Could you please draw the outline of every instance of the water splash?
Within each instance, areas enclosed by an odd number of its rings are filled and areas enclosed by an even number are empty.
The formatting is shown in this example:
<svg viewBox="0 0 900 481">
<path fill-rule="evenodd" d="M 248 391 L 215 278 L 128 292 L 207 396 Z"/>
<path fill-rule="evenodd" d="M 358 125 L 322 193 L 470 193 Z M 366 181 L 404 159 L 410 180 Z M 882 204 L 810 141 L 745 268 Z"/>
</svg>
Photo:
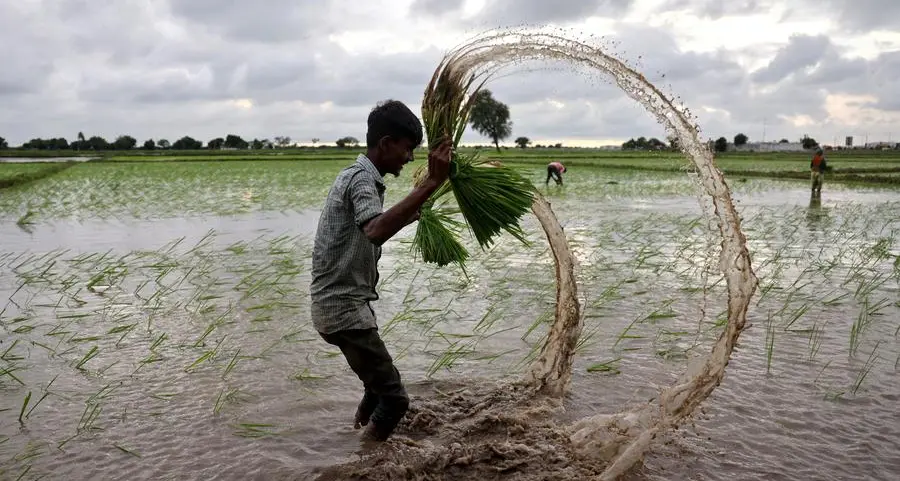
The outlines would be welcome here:
<svg viewBox="0 0 900 481">
<path fill-rule="evenodd" d="M 560 401 L 570 382 L 575 346 L 582 327 L 573 263 L 563 231 L 546 200 L 538 195 L 532 210 L 540 221 L 553 251 L 557 277 L 557 315 L 541 352 L 521 381 L 497 386 L 466 389 L 435 399 L 417 399 L 399 432 L 423 432 L 439 435 L 441 443 L 394 441 L 363 460 L 330 469 L 321 479 L 464 479 L 489 473 L 493 479 L 503 474 L 518 479 L 616 479 L 642 459 L 655 437 L 685 420 L 720 384 L 737 340 L 746 325 L 746 312 L 757 285 L 740 220 L 723 175 L 715 165 L 712 153 L 699 137 L 699 129 L 687 110 L 681 110 L 641 74 L 599 47 L 563 34 L 523 30 L 496 30 L 480 35 L 450 52 L 438 68 L 456 70 L 459 75 L 488 78 L 505 68 L 532 61 L 561 61 L 575 68 L 587 68 L 615 82 L 622 91 L 645 107 L 677 140 L 694 167 L 709 202 L 704 202 L 708 215 L 715 219 L 721 239 L 718 265 L 727 283 L 727 325 L 707 356 L 694 359 L 683 374 L 655 400 L 619 413 L 593 416 L 569 426 L 555 425 L 548 414 L 562 410 Z"/>
</svg>

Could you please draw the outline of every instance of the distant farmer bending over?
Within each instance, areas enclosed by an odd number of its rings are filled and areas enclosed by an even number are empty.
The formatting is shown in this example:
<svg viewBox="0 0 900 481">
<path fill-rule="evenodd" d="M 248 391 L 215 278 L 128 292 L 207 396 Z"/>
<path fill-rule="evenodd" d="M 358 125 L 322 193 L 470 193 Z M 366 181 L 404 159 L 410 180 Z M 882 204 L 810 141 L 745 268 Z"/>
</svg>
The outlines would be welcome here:
<svg viewBox="0 0 900 481">
<path fill-rule="evenodd" d="M 554 161 L 547 165 L 547 177 L 545 181 L 545 185 L 549 185 L 549 182 L 552 176 L 557 185 L 563 185 L 562 175 L 566 170 L 565 166 L 558 161 Z"/>
<path fill-rule="evenodd" d="M 378 332 L 375 313 L 369 303 L 378 299 L 376 288 L 379 279 L 378 264 L 383 244 L 404 227 L 417 220 L 420 207 L 448 177 L 451 144 L 445 140 L 428 154 L 428 171 L 426 180 L 390 209 L 383 211 L 385 186 L 383 178 L 388 173 L 398 176 L 404 165 L 413 161 L 413 150 L 423 141 L 422 124 L 409 108 L 400 101 L 381 102 L 368 115 L 367 152 L 338 174 L 326 198 L 317 229 L 312 257 L 311 316 L 314 327 L 325 341 L 340 348 L 348 364 L 363 383 L 364 393 L 355 414 L 354 428 L 366 427 L 362 438 L 367 441 L 385 441 L 408 410 L 409 400 L 398 371 Z"/>
<path fill-rule="evenodd" d="M 815 154 L 812 159 L 810 164 L 811 174 L 811 183 L 812 193 L 818 196 L 821 192 L 822 185 L 827 164 L 822 148 L 817 148 Z"/>
</svg>

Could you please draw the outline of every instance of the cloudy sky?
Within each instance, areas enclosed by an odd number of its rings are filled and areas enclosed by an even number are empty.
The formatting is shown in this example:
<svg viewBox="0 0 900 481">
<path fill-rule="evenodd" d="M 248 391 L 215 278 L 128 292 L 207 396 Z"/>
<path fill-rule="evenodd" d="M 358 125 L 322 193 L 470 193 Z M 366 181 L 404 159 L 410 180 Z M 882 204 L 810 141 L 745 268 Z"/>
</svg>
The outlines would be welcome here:
<svg viewBox="0 0 900 481">
<path fill-rule="evenodd" d="M 0 84 L 0 135 L 16 146 L 34 137 L 64 137 L 72 141 L 80 131 L 112 140 L 118 135 L 171 140 L 187 134 L 205 142 L 232 132 L 248 139 L 287 136 L 302 143 L 318 137 L 326 144 L 348 134 L 364 140 L 366 114 L 377 101 L 387 98 L 403 99 L 418 113 L 422 90 L 444 52 L 476 33 L 495 27 L 538 25 L 566 26 L 579 35 L 603 36 L 607 45 L 664 91 L 679 96 L 695 115 L 706 137 L 732 136 L 741 131 L 754 140 L 797 139 L 807 134 L 826 144 L 852 134 L 858 142 L 900 139 L 900 0 L 557 0 L 555 4 L 533 0 L 333 0 L 0 0 L 0 45 L 4 45 Z M 617 144 L 633 136 L 665 136 L 665 132 L 641 107 L 610 84 L 554 66 L 532 62 L 488 83 L 496 98 L 510 105 L 514 136 L 526 136 L 537 142 L 562 142 L 569 145 Z M 465 142 L 486 141 L 471 131 Z"/>
</svg>

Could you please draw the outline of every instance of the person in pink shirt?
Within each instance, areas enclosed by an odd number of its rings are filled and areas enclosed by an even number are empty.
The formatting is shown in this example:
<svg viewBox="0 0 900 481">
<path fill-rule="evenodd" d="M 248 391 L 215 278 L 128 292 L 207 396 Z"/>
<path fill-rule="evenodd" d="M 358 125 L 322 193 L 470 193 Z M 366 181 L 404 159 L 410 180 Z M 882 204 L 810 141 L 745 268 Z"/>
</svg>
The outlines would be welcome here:
<svg viewBox="0 0 900 481">
<path fill-rule="evenodd" d="M 557 185 L 563 185 L 562 175 L 566 170 L 565 166 L 561 163 L 557 161 L 553 161 L 547 165 L 547 177 L 545 181 L 545 185 L 549 185 L 549 182 L 552 176 Z"/>
</svg>

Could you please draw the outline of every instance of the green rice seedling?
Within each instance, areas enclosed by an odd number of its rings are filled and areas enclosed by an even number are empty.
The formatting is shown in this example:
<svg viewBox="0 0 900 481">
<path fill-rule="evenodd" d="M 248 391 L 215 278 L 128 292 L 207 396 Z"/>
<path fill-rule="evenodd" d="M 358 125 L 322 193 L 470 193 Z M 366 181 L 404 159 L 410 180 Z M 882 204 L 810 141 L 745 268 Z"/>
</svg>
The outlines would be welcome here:
<svg viewBox="0 0 900 481">
<path fill-rule="evenodd" d="M 77 431 L 78 432 L 88 431 L 97 429 L 94 424 L 99 417 L 102 411 L 102 407 L 99 404 L 87 402 L 85 408 L 85 409 L 78 424 Z"/>
<path fill-rule="evenodd" d="M 83 366 L 92 359 L 99 353 L 99 349 L 97 345 L 94 345 L 81 359 L 74 367 L 79 370 L 84 370 Z"/>
<path fill-rule="evenodd" d="M 235 430 L 234 434 L 237 436 L 251 438 L 259 438 L 281 434 L 271 429 L 277 427 L 272 424 L 250 423 L 241 423 L 234 426 Z"/>
<path fill-rule="evenodd" d="M 10 344 L 1 356 L 0 354 L 0 360 L 10 362 L 24 359 L 24 357 L 20 355 L 14 354 L 13 350 L 17 345 L 20 339 L 14 339 L 11 345 Z"/>
<path fill-rule="evenodd" d="M 221 410 L 228 401 L 230 399 L 236 396 L 238 391 L 237 389 L 233 389 L 226 392 L 224 388 L 220 392 L 215 402 L 213 411 L 214 415 L 218 415 L 221 411 Z"/>
<path fill-rule="evenodd" d="M 132 372 L 132 376 L 134 375 L 145 366 L 154 363 L 163 361 L 165 359 L 156 353 L 151 353 L 150 355 L 139 361 L 138 365 Z"/>
<path fill-rule="evenodd" d="M 32 395 L 32 391 L 29 391 L 25 397 L 22 404 L 20 412 L 18 418 L 18 420 L 20 424 L 24 424 L 23 417 L 25 415 L 25 411 L 27 407 Z"/>
<path fill-rule="evenodd" d="M 615 359 L 599 363 L 593 364 L 587 368 L 587 372 L 595 373 L 596 372 L 607 374 L 616 375 L 621 374 L 618 364 L 622 358 L 620 357 Z"/>
<path fill-rule="evenodd" d="M 548 324 L 553 321 L 554 315 L 554 311 L 546 311 L 536 318 L 525 332 L 520 338 L 524 341 L 540 326 L 544 324 Z"/>
<path fill-rule="evenodd" d="M 881 342 L 878 340 L 863 367 L 857 374 L 855 381 L 851 389 L 851 393 L 855 395 L 868 375 L 871 371 L 878 359 L 876 353 Z"/>
<path fill-rule="evenodd" d="M 210 361 L 217 355 L 219 349 L 224 342 L 226 336 L 218 343 L 217 343 L 215 348 L 206 351 L 191 364 L 185 368 L 185 372 L 192 372 L 196 367 L 205 362 Z"/>
<path fill-rule="evenodd" d="M 431 378 L 439 369 L 450 369 L 461 359 L 475 352 L 474 347 L 478 340 L 468 339 L 465 343 L 459 339 L 451 341 L 446 334 L 438 333 L 438 336 L 448 343 L 448 347 L 440 354 L 426 371 L 426 377 Z"/>
<path fill-rule="evenodd" d="M 850 296 L 849 292 L 845 292 L 842 294 L 822 301 L 822 304 L 826 306 L 837 306 L 842 305 L 843 301 Z"/>
<path fill-rule="evenodd" d="M 162 392 L 164 393 L 151 393 L 149 396 L 152 398 L 164 401 L 168 401 L 172 399 L 177 394 L 175 393 L 166 393 Z"/>
<path fill-rule="evenodd" d="M 113 446 L 122 452 L 131 456 L 139 458 L 141 457 L 141 455 L 135 451 L 124 447 L 119 444 L 113 444 Z"/>
<path fill-rule="evenodd" d="M 416 318 L 415 314 L 418 312 L 415 308 L 416 307 L 424 302 L 424 299 L 419 301 L 419 303 L 414 306 L 405 306 L 403 310 L 398 312 L 380 329 L 385 335 L 391 332 L 402 323 L 409 323 L 414 322 Z"/>
<path fill-rule="evenodd" d="M 238 348 L 231 360 L 230 360 L 223 373 L 222 377 L 223 379 L 236 367 L 238 359 L 241 350 L 242 349 Z"/>
<path fill-rule="evenodd" d="M 305 381 L 326 379 L 328 376 L 317 375 L 312 373 L 307 366 L 302 371 L 291 376 L 292 379 L 299 381 Z"/>
<path fill-rule="evenodd" d="M 859 312 L 857 318 L 852 325 L 849 339 L 851 356 L 855 355 L 861 341 L 861 337 L 871 322 L 871 318 L 869 314 L 870 310 L 868 306 L 869 301 L 867 297 L 863 302 L 863 305 Z"/>
<path fill-rule="evenodd" d="M 489 306 L 479 321 L 473 329 L 473 332 L 478 333 L 483 333 L 490 330 L 494 324 L 502 317 L 502 311 L 496 313 L 497 305 L 496 303 Z"/>
<path fill-rule="evenodd" d="M 806 303 L 790 313 L 785 324 L 783 328 L 786 331 L 797 331 L 792 329 L 792 326 L 808 312 L 811 306 L 811 303 Z"/>
<path fill-rule="evenodd" d="M 149 349 L 151 352 L 156 350 L 168 337 L 167 333 L 163 333 L 158 336 L 150 346 Z"/>
<path fill-rule="evenodd" d="M 28 464 L 22 471 L 16 479 L 16 481 L 20 481 L 26 478 L 24 477 L 29 473 L 32 468 L 32 464 Z"/>
<path fill-rule="evenodd" d="M 593 325 L 589 329 L 584 329 L 576 344 L 575 352 L 580 354 L 595 344 L 595 339 L 604 326 L 598 323 Z"/>
<path fill-rule="evenodd" d="M 628 324 L 622 332 L 617 335 L 616 339 L 613 345 L 613 348 L 616 348 L 621 341 L 628 339 L 643 339 L 645 336 L 629 334 L 632 328 L 642 320 L 642 317 L 637 317 Z"/>
<path fill-rule="evenodd" d="M 820 349 L 825 331 L 825 323 L 821 327 L 815 322 L 809 336 L 809 351 L 808 360 L 813 362 Z"/>
<path fill-rule="evenodd" d="M 769 374 L 771 370 L 772 359 L 774 350 L 775 336 L 775 325 L 771 313 L 768 317 L 766 329 L 766 338 L 765 342 L 766 346 L 766 373 Z"/>
<path fill-rule="evenodd" d="M 674 303 L 674 299 L 669 299 L 662 303 L 662 306 L 656 309 L 645 317 L 642 322 L 645 321 L 650 321 L 653 323 L 660 320 L 666 319 L 677 318 L 678 314 L 670 309 L 670 305 Z"/>
</svg>

